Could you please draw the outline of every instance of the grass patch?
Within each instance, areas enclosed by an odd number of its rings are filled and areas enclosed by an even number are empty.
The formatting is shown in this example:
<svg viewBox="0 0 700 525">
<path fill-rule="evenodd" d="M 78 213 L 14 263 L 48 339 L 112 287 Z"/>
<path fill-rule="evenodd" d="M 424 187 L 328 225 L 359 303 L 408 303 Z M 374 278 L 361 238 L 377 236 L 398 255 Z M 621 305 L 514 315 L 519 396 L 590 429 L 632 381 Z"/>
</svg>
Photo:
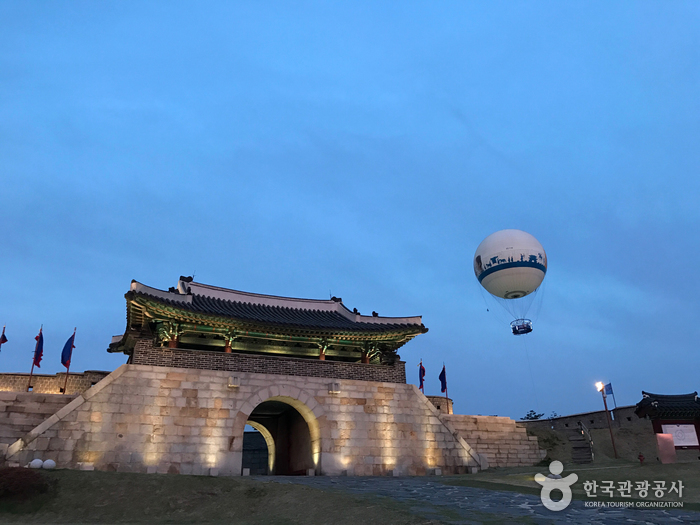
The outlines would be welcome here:
<svg viewBox="0 0 700 525">
<path fill-rule="evenodd" d="M 379 523 L 391 525 L 414 525 L 427 524 L 432 522 L 414 515 L 398 502 L 373 496 L 357 496 L 292 484 L 282 484 L 246 478 L 222 478 L 175 475 L 152 475 L 108 472 L 59 470 L 43 473 L 50 485 L 49 496 L 38 502 L 45 494 L 39 494 L 25 500 L 23 505 L 10 508 L 0 508 L 0 523 L 219 523 L 287 525 L 302 524 L 318 525 L 323 524 L 354 525 L 358 523 Z"/>
</svg>

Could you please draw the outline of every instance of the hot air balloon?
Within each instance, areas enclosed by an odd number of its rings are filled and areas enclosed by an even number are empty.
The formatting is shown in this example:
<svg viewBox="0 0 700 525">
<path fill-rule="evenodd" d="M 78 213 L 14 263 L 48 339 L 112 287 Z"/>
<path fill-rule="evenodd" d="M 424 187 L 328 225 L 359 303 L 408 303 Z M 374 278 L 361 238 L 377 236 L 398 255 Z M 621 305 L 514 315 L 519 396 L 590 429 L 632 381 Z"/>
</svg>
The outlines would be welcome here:
<svg viewBox="0 0 700 525">
<path fill-rule="evenodd" d="M 532 322 L 525 317 L 535 295 L 544 278 L 547 270 L 547 256 L 542 246 L 534 236 L 521 230 L 513 229 L 506 229 L 494 233 L 485 238 L 477 248 L 474 258 L 474 272 L 482 287 L 492 295 L 515 319 L 511 324 L 512 334 L 521 335 L 532 331 Z"/>
</svg>

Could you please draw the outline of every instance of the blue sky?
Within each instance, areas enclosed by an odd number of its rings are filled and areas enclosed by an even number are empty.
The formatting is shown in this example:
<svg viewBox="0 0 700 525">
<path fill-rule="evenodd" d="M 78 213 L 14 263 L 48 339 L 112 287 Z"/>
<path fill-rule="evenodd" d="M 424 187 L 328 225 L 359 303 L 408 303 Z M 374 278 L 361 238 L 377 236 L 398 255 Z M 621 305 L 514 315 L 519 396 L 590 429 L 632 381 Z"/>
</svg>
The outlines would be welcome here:
<svg viewBox="0 0 700 525">
<path fill-rule="evenodd" d="M 700 142 L 700 7 L 695 2 L 205 2 L 57 2 L 5 1 L 0 4 L 0 160 L 3 293 L 0 312 L 9 340 L 0 353 L 0 372 L 29 371 L 35 335 L 43 322 L 46 345 L 42 372 L 60 372 L 60 350 L 76 325 L 78 329 L 72 370 L 114 369 L 125 357 L 105 352 L 111 336 L 125 331 L 125 294 L 132 278 L 163 290 L 196 271 L 196 281 L 257 293 L 314 298 L 342 297 L 348 307 L 389 316 L 422 315 L 429 332 L 400 349 L 411 381 L 417 382 L 417 362 L 422 358 L 428 373 L 426 393 L 439 394 L 438 374 L 444 360 L 457 413 L 521 416 L 531 409 L 564 414 L 601 408 L 594 381 L 613 382 L 618 404 L 636 404 L 642 392 L 685 393 L 698 390 L 698 245 Z M 549 267 L 533 334 L 518 338 L 510 335 L 507 319 L 486 304 L 472 270 L 473 253 L 483 237 L 502 228 L 519 228 L 534 234 L 548 251 Z"/>
</svg>

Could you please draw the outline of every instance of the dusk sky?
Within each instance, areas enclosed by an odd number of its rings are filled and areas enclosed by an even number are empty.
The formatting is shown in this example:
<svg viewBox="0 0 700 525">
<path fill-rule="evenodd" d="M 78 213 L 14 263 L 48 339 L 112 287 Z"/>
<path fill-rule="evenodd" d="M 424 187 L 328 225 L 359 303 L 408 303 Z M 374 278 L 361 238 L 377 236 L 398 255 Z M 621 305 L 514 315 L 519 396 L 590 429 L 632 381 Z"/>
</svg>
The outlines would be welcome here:
<svg viewBox="0 0 700 525">
<path fill-rule="evenodd" d="M 72 371 L 116 369 L 127 357 L 106 353 L 111 336 L 125 333 L 125 294 L 132 279 L 166 291 L 183 274 L 203 283 L 255 293 L 321 299 L 337 296 L 351 309 L 388 316 L 421 315 L 429 330 L 400 349 L 410 382 L 417 383 L 420 358 L 427 369 L 426 394 L 440 394 L 438 375 L 444 361 L 456 413 L 522 417 L 528 410 L 564 414 L 603 409 L 594 382 L 612 382 L 618 406 L 638 403 L 642 390 L 678 395 L 700 389 L 699 226 L 700 210 L 700 4 L 696 2 L 209 2 L 44 2 L 0 1 L 0 211 L 3 287 L 0 316 L 9 340 L 0 352 L 0 372 L 29 372 L 35 337 L 43 323 L 45 350 L 40 373 L 60 372 L 60 349 L 77 326 Z M 546 249 L 549 265 L 531 335 L 512 336 L 506 315 L 485 299 L 471 267 L 475 249 L 490 232 L 513 227 L 532 233 Z"/>
</svg>

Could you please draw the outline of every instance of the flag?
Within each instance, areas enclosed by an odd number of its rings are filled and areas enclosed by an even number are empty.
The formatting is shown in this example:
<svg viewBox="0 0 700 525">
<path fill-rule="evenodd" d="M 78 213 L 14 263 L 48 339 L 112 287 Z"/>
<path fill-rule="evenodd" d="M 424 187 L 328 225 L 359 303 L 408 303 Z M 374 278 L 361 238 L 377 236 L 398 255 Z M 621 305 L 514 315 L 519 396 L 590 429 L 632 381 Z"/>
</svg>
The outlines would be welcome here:
<svg viewBox="0 0 700 525">
<path fill-rule="evenodd" d="M 5 326 L 3 326 L 2 334 L 0 336 L 0 346 L 8 341 L 8 340 L 5 335 Z"/>
<path fill-rule="evenodd" d="M 444 366 L 443 364 L 443 368 L 439 376 L 439 379 L 441 383 L 441 392 L 446 394 L 447 388 L 446 374 L 445 365 Z"/>
<path fill-rule="evenodd" d="M 40 368 L 40 362 L 43 356 L 43 338 L 42 329 L 40 329 L 39 335 L 35 337 L 36 341 L 37 341 L 34 354 L 33 363 L 36 366 Z"/>
<path fill-rule="evenodd" d="M 609 383 L 604 386 L 604 391 L 605 395 L 613 395 L 612 383 Z"/>
<path fill-rule="evenodd" d="M 70 366 L 72 351 L 74 347 L 75 332 L 67 341 L 64 346 L 62 351 L 61 358 L 61 364 L 68 369 Z"/>
<path fill-rule="evenodd" d="M 419 365 L 419 389 L 421 389 L 421 391 L 424 391 L 424 383 L 425 369 L 423 365 L 422 364 L 422 359 Z"/>
</svg>

